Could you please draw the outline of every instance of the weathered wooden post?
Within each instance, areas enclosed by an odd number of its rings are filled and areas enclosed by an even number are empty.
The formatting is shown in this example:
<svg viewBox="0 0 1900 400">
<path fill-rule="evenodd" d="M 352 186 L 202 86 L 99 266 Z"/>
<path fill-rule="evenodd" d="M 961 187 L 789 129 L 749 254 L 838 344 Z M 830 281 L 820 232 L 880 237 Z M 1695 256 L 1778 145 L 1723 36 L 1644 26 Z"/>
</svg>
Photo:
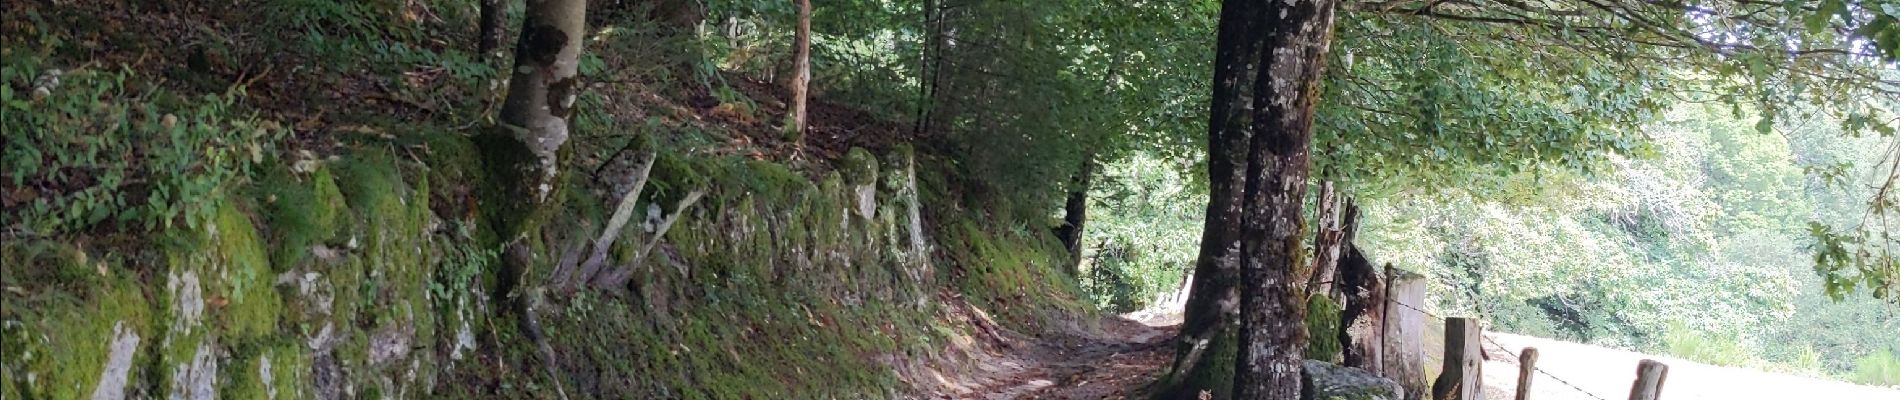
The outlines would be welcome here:
<svg viewBox="0 0 1900 400">
<path fill-rule="evenodd" d="M 1426 281 L 1423 276 L 1386 265 L 1384 269 L 1387 280 L 1382 331 L 1381 375 L 1397 382 L 1403 387 L 1406 400 L 1420 400 L 1427 397 L 1429 388 L 1424 372 L 1425 355 L 1423 351 L 1424 333 L 1427 315 L 1420 309 L 1425 302 Z"/>
<path fill-rule="evenodd" d="M 1483 356 L 1481 347 L 1482 329 L 1479 320 L 1474 318 L 1446 318 L 1445 335 L 1446 340 L 1442 371 L 1432 386 L 1433 400 L 1479 400 L 1483 398 L 1482 373 Z"/>
<path fill-rule="evenodd" d="M 1645 359 L 1640 362 L 1637 370 L 1637 374 L 1629 398 L 1631 400 L 1658 400 L 1668 371 L 1668 366 L 1655 360 Z"/>
<path fill-rule="evenodd" d="M 1530 347 L 1525 347 L 1519 355 L 1519 377 L 1517 382 L 1515 400 L 1527 400 L 1529 396 L 1532 380 L 1538 355 L 1537 349 Z"/>
</svg>

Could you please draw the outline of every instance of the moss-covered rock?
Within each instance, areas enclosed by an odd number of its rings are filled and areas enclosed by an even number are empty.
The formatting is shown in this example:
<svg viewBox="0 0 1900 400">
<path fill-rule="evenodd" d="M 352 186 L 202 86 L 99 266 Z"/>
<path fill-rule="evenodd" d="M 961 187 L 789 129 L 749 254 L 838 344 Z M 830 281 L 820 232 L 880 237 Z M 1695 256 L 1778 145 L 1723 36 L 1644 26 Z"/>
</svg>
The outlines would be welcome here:
<svg viewBox="0 0 1900 400">
<path fill-rule="evenodd" d="M 70 245 L 45 242 L 7 243 L 3 262 L 7 267 L 4 319 L 4 326 L 0 326 L 0 371 L 4 371 L 5 393 L 8 398 L 89 398 L 95 395 L 122 394 L 133 398 L 149 389 L 140 384 L 149 372 L 140 367 L 154 356 L 146 351 L 155 336 L 154 308 L 130 269 L 91 258 Z M 67 276 L 75 271 L 92 271 L 90 277 L 75 281 L 37 280 L 30 272 L 15 276 L 13 271 L 64 270 L 55 276 Z"/>
<path fill-rule="evenodd" d="M 1396 400 L 1405 398 L 1403 388 L 1396 382 L 1358 368 L 1340 366 L 1325 362 L 1313 360 L 1305 360 L 1303 366 L 1304 379 L 1309 387 L 1303 391 L 1305 400 Z"/>
</svg>

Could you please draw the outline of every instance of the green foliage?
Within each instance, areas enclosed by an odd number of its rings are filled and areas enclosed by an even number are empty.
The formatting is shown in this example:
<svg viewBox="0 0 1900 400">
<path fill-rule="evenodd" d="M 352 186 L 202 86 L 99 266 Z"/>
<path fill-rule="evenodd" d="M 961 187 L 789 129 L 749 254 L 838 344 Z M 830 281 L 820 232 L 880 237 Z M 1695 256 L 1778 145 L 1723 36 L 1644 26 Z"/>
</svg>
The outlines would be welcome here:
<svg viewBox="0 0 1900 400">
<path fill-rule="evenodd" d="M 1080 282 L 1083 293 L 1093 300 L 1097 308 L 1111 313 L 1126 313 L 1140 310 L 1146 300 L 1142 295 L 1146 294 L 1139 282 L 1132 282 L 1124 267 L 1108 260 L 1130 260 L 1130 255 L 1116 254 L 1116 250 L 1105 250 L 1108 255 L 1097 254 L 1096 262 L 1100 263 L 1087 268 Z"/>
<path fill-rule="evenodd" d="M 1750 344 L 1743 343 L 1740 339 L 1726 336 L 1708 336 L 1693 331 L 1688 325 L 1677 322 L 1669 325 L 1662 337 L 1662 344 L 1669 354 L 1686 359 L 1713 365 L 1737 367 L 1750 366 L 1759 362 L 1753 355 Z"/>
<path fill-rule="evenodd" d="M 1366 223 L 1358 238 L 1377 258 L 1426 273 L 1449 285 L 1434 285 L 1432 295 L 1443 308 L 1484 315 L 1506 331 L 1665 352 L 1716 363 L 1829 375 L 1850 372 L 1855 358 L 1899 344 L 1889 332 L 1900 327 L 1900 320 L 1873 298 L 1844 298 L 1837 302 L 1818 289 L 1825 278 L 1806 268 L 1815 250 L 1804 247 L 1808 219 L 1857 221 L 1861 194 L 1839 191 L 1803 175 L 1806 160 L 1858 159 L 1870 141 L 1843 137 L 1824 116 L 1796 124 L 1790 135 L 1761 135 L 1749 123 L 1718 108 L 1687 105 L 1670 110 L 1644 129 L 1653 152 L 1649 158 L 1610 157 L 1608 171 L 1592 175 L 1559 172 L 1507 175 L 1495 181 L 1505 190 L 1482 196 L 1451 194 L 1375 198 L 1364 202 Z"/>
<path fill-rule="evenodd" d="M 1601 170 L 1609 157 L 1641 152 L 1644 140 L 1635 128 L 1666 103 L 1660 97 L 1668 93 L 1672 82 L 1657 64 L 1621 62 L 1585 55 L 1590 50 L 1564 46 L 1543 47 L 1538 51 L 1524 51 L 1523 40 L 1562 40 L 1563 34 L 1529 32 L 1514 26 L 1474 24 L 1430 24 L 1416 19 L 1366 13 L 1344 13 L 1338 26 L 1336 52 L 1332 52 L 1315 130 L 1315 172 L 1336 180 L 1364 196 L 1425 186 L 1482 193 L 1498 186 L 1485 175 L 1506 175 L 1547 168 L 1569 171 Z M 1476 38 L 1518 36 L 1504 43 Z"/>
<path fill-rule="evenodd" d="M 135 72 L 85 69 L 63 72 L 38 55 L 9 56 L 0 78 L 0 102 L 9 110 L 0 117 L 0 124 L 16 129 L 5 145 L 4 161 L 6 190 L 30 194 L 17 206 L 8 206 L 10 226 L 44 234 L 71 232 L 110 222 L 148 229 L 205 225 L 220 204 L 214 200 L 232 182 L 238 181 L 274 152 L 270 144 L 285 132 L 274 124 L 246 115 L 236 103 L 243 91 L 197 97 L 180 97 L 164 90 L 133 85 Z"/>
<path fill-rule="evenodd" d="M 1039 2 L 980 1 L 954 7 L 931 6 L 923 1 L 817 3 L 813 18 L 813 91 L 825 98 L 862 107 L 872 115 L 912 119 L 910 128 L 951 153 L 970 186 L 959 191 L 984 192 L 999 200 L 1034 207 L 1056 204 L 1088 156 L 1110 162 L 1138 149 L 1157 148 L 1166 154 L 1186 154 L 1186 139 L 1198 134 L 1207 80 L 1200 68 L 1184 69 L 1181 65 L 1201 65 L 1210 54 L 1205 47 L 1183 45 L 1212 34 L 1212 16 L 1205 4 L 1181 2 L 1103 2 L 1066 0 Z M 707 55 L 722 67 L 765 80 L 780 82 L 788 71 L 794 11 L 787 2 L 745 1 L 711 4 L 710 20 L 725 20 L 706 44 L 715 49 Z"/>
<path fill-rule="evenodd" d="M 1185 271 L 1195 260 L 1206 197 L 1191 187 L 1178 166 L 1171 166 L 1164 160 L 1142 155 L 1135 155 L 1124 160 L 1104 165 L 1090 194 L 1090 219 L 1087 223 L 1084 243 L 1086 262 L 1082 283 L 1084 291 L 1104 310 L 1126 312 L 1141 309 L 1160 296 L 1178 289 Z"/>
<path fill-rule="evenodd" d="M 1871 354 L 1857 360 L 1855 369 L 1849 379 L 1859 384 L 1886 386 L 1900 386 L 1900 353 L 1890 351 L 1888 352 Z"/>
</svg>

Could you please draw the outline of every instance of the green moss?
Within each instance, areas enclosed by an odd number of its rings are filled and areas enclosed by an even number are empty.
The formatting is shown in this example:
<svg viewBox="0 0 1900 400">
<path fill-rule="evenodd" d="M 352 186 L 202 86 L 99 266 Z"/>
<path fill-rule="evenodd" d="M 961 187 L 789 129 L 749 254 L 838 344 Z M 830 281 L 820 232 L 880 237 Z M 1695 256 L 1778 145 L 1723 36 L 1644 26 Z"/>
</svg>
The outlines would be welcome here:
<svg viewBox="0 0 1900 400">
<path fill-rule="evenodd" d="M 1342 356 L 1342 346 L 1338 338 L 1341 319 L 1341 311 L 1338 305 L 1326 296 L 1309 296 L 1306 315 L 1307 345 L 1305 351 L 1305 358 L 1338 363 Z"/>
<path fill-rule="evenodd" d="M 853 147 L 846 154 L 839 169 L 848 183 L 855 185 L 862 185 L 876 182 L 878 174 L 878 160 L 868 151 L 862 148 Z"/>
<path fill-rule="evenodd" d="M 478 135 L 474 140 L 475 147 L 480 151 L 485 179 L 481 192 L 482 216 L 492 224 L 499 237 L 512 238 L 524 233 L 536 231 L 558 212 L 568 186 L 565 179 L 547 179 L 537 174 L 539 159 L 522 143 L 495 128 L 497 130 Z M 544 182 L 547 186 L 548 200 L 540 203 L 534 201 L 536 192 L 541 190 Z M 556 159 L 565 160 L 574 146 L 564 146 L 556 155 Z"/>
<path fill-rule="evenodd" d="M 0 364 L 9 398 L 86 398 L 95 390 L 110 356 L 110 344 L 119 330 L 137 334 L 142 348 L 156 342 L 152 307 L 134 277 L 118 268 L 106 266 L 107 275 L 101 276 L 96 271 L 86 286 L 29 286 L 26 293 L 5 293 L 6 308 L 0 312 L 9 323 L 0 329 Z M 67 245 L 41 242 L 24 244 L 8 243 L 4 261 L 11 271 L 44 268 L 76 268 L 93 262 L 69 255 L 83 254 Z M 40 246 L 65 248 L 53 252 L 67 257 L 46 257 L 26 249 Z M 141 378 L 136 368 L 128 377 L 128 386 L 137 386 Z M 132 363 L 136 366 L 149 356 L 140 351 Z M 9 285 L 16 282 L 8 276 Z"/>
<path fill-rule="evenodd" d="M 288 270 L 301 264 L 309 255 L 311 246 L 333 240 L 342 229 L 342 214 L 346 206 L 329 170 L 320 167 L 306 178 L 300 178 L 286 168 L 278 166 L 266 172 L 258 184 L 259 200 L 264 206 L 266 221 L 271 230 L 272 250 L 271 260 L 276 271 Z"/>
<path fill-rule="evenodd" d="M 1182 371 L 1172 371 L 1182 376 L 1172 376 L 1166 379 L 1176 384 L 1162 387 L 1153 394 L 1153 399 L 1167 399 L 1198 398 L 1200 392 L 1206 391 L 1216 399 L 1226 399 L 1232 397 L 1234 369 L 1238 352 L 1238 331 L 1230 326 L 1224 326 L 1210 338 L 1195 364 Z"/>
<path fill-rule="evenodd" d="M 482 184 L 489 181 L 480 158 L 480 151 L 471 140 L 457 133 L 444 131 L 418 133 L 425 158 L 422 168 L 426 168 L 428 181 L 432 184 L 429 188 L 431 205 L 436 214 L 447 220 L 464 225 L 470 240 L 489 244 L 495 240 L 494 233 L 480 218 L 480 197 L 484 191 Z"/>
<path fill-rule="evenodd" d="M 83 251 L 70 245 L 48 241 L 33 241 L 31 242 L 7 242 L 4 258 L 9 266 L 20 265 L 31 265 L 35 268 L 9 268 L 6 274 L 0 276 L 10 286 L 26 287 L 31 286 L 62 286 L 83 288 L 92 285 L 99 277 L 95 262 Z"/>
<path fill-rule="evenodd" d="M 220 375 L 226 378 L 220 380 L 219 395 L 224 398 L 262 399 L 279 398 L 297 399 L 310 397 L 306 385 L 310 368 L 307 355 L 296 341 L 282 340 L 272 344 L 238 349 L 228 363 L 220 366 Z"/>
<path fill-rule="evenodd" d="M 952 229 L 940 231 L 936 236 L 965 273 L 957 279 L 957 286 L 978 305 L 1012 323 L 1015 327 L 1033 331 L 1043 329 L 1049 320 L 1094 312 L 1078 295 L 1080 291 L 1073 277 L 1059 271 L 1067 256 L 1051 236 L 1021 229 L 997 229 L 974 218 L 962 219 Z"/>
<path fill-rule="evenodd" d="M 200 274 L 206 279 L 211 301 L 216 304 L 221 296 L 225 305 L 211 313 L 219 319 L 222 336 L 231 340 L 249 340 L 273 335 L 282 308 L 278 293 L 273 289 L 274 275 L 265 255 L 265 250 L 250 219 L 234 206 L 228 204 L 219 210 L 214 221 L 215 233 L 211 234 L 213 250 L 211 262 L 216 264 L 211 274 Z"/>
</svg>

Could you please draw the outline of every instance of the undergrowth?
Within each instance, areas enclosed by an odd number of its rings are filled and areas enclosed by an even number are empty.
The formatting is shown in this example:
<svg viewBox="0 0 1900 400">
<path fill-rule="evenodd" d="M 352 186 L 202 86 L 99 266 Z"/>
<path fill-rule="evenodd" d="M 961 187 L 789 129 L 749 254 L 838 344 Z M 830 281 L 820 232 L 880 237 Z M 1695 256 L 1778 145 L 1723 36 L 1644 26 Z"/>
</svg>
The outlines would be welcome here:
<svg viewBox="0 0 1900 400">
<path fill-rule="evenodd" d="M 9 112 L 0 113 L 0 124 L 9 128 L 4 155 L 6 199 L 10 228 L 46 235 L 80 231 L 108 221 L 146 229 L 169 228 L 176 224 L 192 229 L 207 223 L 222 196 L 215 195 L 240 183 L 273 152 L 271 144 L 286 132 L 275 123 L 257 119 L 237 103 L 244 93 L 239 86 L 219 95 L 185 96 L 141 84 L 136 72 L 101 66 L 64 70 L 49 64 L 46 54 L 9 54 L 0 75 L 0 101 Z"/>
</svg>

